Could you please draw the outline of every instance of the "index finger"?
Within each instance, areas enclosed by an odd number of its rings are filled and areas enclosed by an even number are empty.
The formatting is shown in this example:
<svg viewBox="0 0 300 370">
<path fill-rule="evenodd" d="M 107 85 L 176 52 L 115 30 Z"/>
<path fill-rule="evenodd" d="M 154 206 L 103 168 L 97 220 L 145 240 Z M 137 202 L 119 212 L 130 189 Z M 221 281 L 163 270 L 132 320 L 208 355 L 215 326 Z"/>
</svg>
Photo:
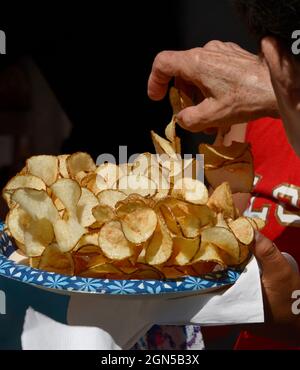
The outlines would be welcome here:
<svg viewBox="0 0 300 370">
<path fill-rule="evenodd" d="M 170 81 L 173 77 L 181 76 L 183 79 L 186 75 L 186 71 L 187 67 L 185 61 L 186 57 L 185 52 L 175 51 L 163 51 L 157 55 L 155 59 L 153 64 L 151 73 L 148 82 L 148 93 L 149 97 L 153 100 L 162 100 L 166 94 L 168 90 L 168 85 Z"/>
</svg>

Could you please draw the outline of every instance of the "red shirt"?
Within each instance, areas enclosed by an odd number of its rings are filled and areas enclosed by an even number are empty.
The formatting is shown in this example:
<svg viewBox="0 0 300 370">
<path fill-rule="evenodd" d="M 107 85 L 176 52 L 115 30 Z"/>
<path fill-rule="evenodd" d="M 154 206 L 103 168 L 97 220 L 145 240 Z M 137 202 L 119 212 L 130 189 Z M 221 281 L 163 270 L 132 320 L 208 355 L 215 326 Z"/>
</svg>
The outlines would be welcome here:
<svg viewBox="0 0 300 370">
<path fill-rule="evenodd" d="M 246 136 L 246 141 L 251 143 L 256 177 L 255 181 L 255 185 L 249 207 L 245 215 L 260 217 L 266 221 L 266 227 L 261 232 L 275 243 L 279 249 L 292 255 L 297 261 L 300 268 L 300 160 L 294 152 L 287 140 L 282 121 L 269 118 L 264 118 L 248 124 Z M 283 349 L 288 348 L 293 349 L 286 343 L 281 343 L 262 338 L 256 337 L 249 332 L 243 332 L 240 336 L 235 348 L 240 349 Z"/>
</svg>

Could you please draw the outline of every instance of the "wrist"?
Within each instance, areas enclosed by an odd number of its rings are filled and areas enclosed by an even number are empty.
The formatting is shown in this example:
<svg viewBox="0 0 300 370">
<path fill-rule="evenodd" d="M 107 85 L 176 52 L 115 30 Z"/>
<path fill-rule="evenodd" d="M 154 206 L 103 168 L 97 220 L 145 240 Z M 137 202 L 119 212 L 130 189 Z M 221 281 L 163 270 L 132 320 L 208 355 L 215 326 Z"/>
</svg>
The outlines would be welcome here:
<svg viewBox="0 0 300 370">
<path fill-rule="evenodd" d="M 268 67 L 265 63 L 261 62 L 261 67 L 257 77 L 259 87 L 257 88 L 261 90 L 261 94 L 256 95 L 259 97 L 258 102 L 258 114 L 262 117 L 267 117 L 265 116 L 276 118 L 280 117 L 278 105 L 276 96 L 273 87 Z"/>
<path fill-rule="evenodd" d="M 273 89 L 265 94 L 267 94 L 267 95 L 264 101 L 262 101 L 263 105 L 259 106 L 258 113 L 260 117 L 265 117 L 280 118 L 280 115 L 277 100 L 274 92 Z"/>
</svg>

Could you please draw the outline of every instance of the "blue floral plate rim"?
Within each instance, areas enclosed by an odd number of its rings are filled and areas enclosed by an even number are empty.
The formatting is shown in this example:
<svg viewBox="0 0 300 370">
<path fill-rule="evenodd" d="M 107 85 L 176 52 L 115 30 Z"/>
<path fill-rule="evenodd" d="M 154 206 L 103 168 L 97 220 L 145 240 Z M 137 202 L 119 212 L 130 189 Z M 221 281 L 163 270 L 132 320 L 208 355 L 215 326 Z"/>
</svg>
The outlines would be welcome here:
<svg viewBox="0 0 300 370">
<path fill-rule="evenodd" d="M 3 222 L 0 222 L 0 276 L 12 279 L 17 281 L 60 293 L 87 293 L 113 295 L 158 295 L 174 293 L 194 293 L 223 287 L 234 284 L 242 273 L 231 269 L 225 271 L 206 275 L 202 278 L 193 277 L 189 276 L 180 280 L 168 280 L 164 281 L 152 280 L 118 280 L 87 278 L 76 276 L 69 276 L 41 270 L 18 264 L 9 258 L 16 249 L 13 242 L 5 232 Z"/>
</svg>

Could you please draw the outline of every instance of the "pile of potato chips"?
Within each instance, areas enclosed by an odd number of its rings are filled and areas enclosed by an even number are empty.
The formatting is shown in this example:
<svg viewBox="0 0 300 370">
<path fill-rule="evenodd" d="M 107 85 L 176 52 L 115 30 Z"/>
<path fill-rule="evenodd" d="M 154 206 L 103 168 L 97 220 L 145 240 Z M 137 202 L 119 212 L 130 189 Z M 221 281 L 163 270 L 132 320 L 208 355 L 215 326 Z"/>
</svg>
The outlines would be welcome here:
<svg viewBox="0 0 300 370">
<path fill-rule="evenodd" d="M 121 164 L 105 163 L 97 166 L 87 153 L 54 156 L 42 155 L 29 158 L 24 169 L 7 183 L 3 191 L 3 196 L 10 209 L 6 219 L 7 232 L 11 235 L 30 266 L 44 270 L 70 275 L 78 275 L 86 277 L 121 279 L 154 279 L 179 278 L 188 275 L 197 276 L 230 266 L 237 266 L 247 261 L 250 246 L 254 243 L 254 232 L 264 227 L 264 221 L 239 216 L 234 204 L 229 183 L 225 182 L 216 187 L 210 197 L 207 187 L 195 177 L 196 159 L 182 161 L 180 153 L 180 139 L 175 135 L 175 115 L 166 129 L 166 140 L 152 131 L 152 138 L 157 154 L 143 153 L 132 163 Z M 208 146 L 201 147 L 210 160 L 206 164 L 209 169 L 218 170 L 227 166 L 251 164 L 248 145 L 235 143 L 233 148 L 225 149 Z M 174 108 L 180 98 L 176 90 L 172 90 L 171 99 Z M 248 180 L 241 185 L 244 190 L 250 184 Z"/>
</svg>

